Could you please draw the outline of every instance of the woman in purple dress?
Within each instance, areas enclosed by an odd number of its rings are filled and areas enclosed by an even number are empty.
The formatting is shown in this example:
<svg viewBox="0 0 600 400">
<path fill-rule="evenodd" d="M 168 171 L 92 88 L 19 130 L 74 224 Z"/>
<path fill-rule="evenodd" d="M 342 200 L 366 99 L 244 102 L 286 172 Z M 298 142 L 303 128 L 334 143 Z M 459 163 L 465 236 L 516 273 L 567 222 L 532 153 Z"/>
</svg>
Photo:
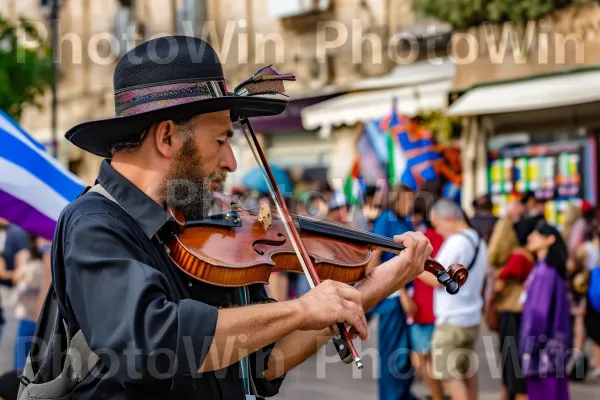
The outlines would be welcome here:
<svg viewBox="0 0 600 400">
<path fill-rule="evenodd" d="M 526 378 L 528 400 L 545 400 L 552 399 L 569 400 L 568 375 L 566 366 L 569 358 L 572 338 L 572 328 L 566 274 L 567 248 L 559 232 L 553 227 L 542 221 L 529 236 L 527 246 L 530 251 L 536 255 L 536 264 L 527 281 L 525 295 L 519 346 L 523 364 L 523 371 Z"/>
</svg>

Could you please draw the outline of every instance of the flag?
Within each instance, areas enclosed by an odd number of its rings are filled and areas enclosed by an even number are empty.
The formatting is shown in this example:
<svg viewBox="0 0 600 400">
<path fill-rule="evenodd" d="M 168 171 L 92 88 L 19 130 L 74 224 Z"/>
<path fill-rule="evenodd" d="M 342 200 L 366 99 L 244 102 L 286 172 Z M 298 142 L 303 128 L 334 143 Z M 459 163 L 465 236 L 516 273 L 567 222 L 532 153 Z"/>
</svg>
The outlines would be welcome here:
<svg viewBox="0 0 600 400">
<path fill-rule="evenodd" d="M 401 178 L 401 183 L 417 191 L 425 182 L 435 180 L 437 177 L 436 163 L 442 160 L 442 155 L 438 147 L 433 139 L 432 133 L 424 128 L 414 121 L 407 121 L 398 132 L 398 140 L 407 160 L 406 168 Z"/>
<path fill-rule="evenodd" d="M 405 123 L 405 119 L 398 115 L 396 107 L 396 102 L 394 99 L 391 115 L 383 119 L 379 124 L 380 130 L 386 134 L 387 160 L 387 172 L 388 182 L 391 187 L 399 183 L 400 183 L 403 172 L 406 167 L 406 161 L 399 140 L 398 132 L 401 127 Z"/>
<path fill-rule="evenodd" d="M 352 205 L 360 204 L 366 191 L 366 186 L 360 172 L 360 160 L 359 156 L 356 156 L 349 174 L 345 180 L 344 189 L 344 194 L 348 203 Z"/>
<path fill-rule="evenodd" d="M 385 155 L 385 159 L 383 161 L 378 154 L 378 150 L 374 146 L 366 127 L 363 132 L 357 140 L 356 146 L 356 150 L 360 160 L 360 173 L 366 185 L 376 186 L 387 180 L 386 166 L 387 160 L 387 154 Z M 383 151 L 386 152 L 385 136 L 380 134 L 378 131 L 374 133 L 378 135 L 384 140 L 379 140 L 383 146 Z"/>
<path fill-rule="evenodd" d="M 368 143 L 369 147 L 376 156 L 380 164 L 384 167 L 388 162 L 389 153 L 387 146 L 387 139 L 388 135 L 380 130 L 380 120 L 369 120 L 364 123 L 364 128 L 363 135 Z"/>
<path fill-rule="evenodd" d="M 57 220 L 64 207 L 81 193 L 85 186 L 80 180 L 46 152 L 43 146 L 37 142 L 4 112 L 0 109 L 0 216 L 12 223 L 33 234 L 52 240 Z"/>
</svg>

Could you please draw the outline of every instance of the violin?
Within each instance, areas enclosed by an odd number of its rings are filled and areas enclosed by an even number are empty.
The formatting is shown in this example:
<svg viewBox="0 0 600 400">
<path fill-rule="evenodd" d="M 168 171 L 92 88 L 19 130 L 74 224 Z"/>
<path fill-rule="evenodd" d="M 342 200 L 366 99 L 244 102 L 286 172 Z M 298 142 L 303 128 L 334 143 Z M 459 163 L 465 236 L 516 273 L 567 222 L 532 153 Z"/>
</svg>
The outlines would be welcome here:
<svg viewBox="0 0 600 400">
<path fill-rule="evenodd" d="M 195 279 L 218 286 L 235 287 L 258 283 L 267 284 L 271 273 L 277 271 L 304 273 L 281 219 L 264 203 L 258 212 L 246 208 L 236 199 L 217 194 L 221 203 L 228 203 L 231 209 L 200 220 L 186 221 L 183 215 L 175 209 L 168 208 L 177 223 L 179 233 L 168 244 L 170 256 L 179 268 Z M 378 249 L 399 254 L 405 247 L 392 239 L 365 231 L 350 228 L 344 225 L 302 215 L 291 214 L 296 228 L 320 279 L 352 284 L 361 280 L 366 274 L 373 250 Z M 455 294 L 466 281 L 468 272 L 463 266 L 454 263 L 447 272 L 439 262 L 429 257 L 425 264 L 425 270 L 434 275 L 450 294 Z"/>
<path fill-rule="evenodd" d="M 373 249 L 378 248 L 398 253 L 403 250 L 403 246 L 386 237 L 299 215 L 291 216 L 264 153 L 247 117 L 238 116 L 238 121 L 267 185 L 277 211 L 275 216 L 265 207 L 259 213 L 251 212 L 235 202 L 231 203 L 231 210 L 196 221 L 186 221 L 182 214 L 168 207 L 178 226 L 179 233 L 172 238 L 168 245 L 170 256 L 178 267 L 194 278 L 214 285 L 229 286 L 243 286 L 253 283 L 267 283 L 271 271 L 303 272 L 311 288 L 317 286 L 323 278 L 349 283 L 357 282 L 368 273 L 367 268 Z M 449 293 L 455 294 L 467 280 L 468 272 L 462 265 L 452 265 L 448 272 L 436 260 L 428 259 L 424 268 L 433 274 Z M 330 327 L 333 334 L 332 341 L 343 363 L 353 363 L 361 370 L 364 366 L 343 323 Z"/>
</svg>

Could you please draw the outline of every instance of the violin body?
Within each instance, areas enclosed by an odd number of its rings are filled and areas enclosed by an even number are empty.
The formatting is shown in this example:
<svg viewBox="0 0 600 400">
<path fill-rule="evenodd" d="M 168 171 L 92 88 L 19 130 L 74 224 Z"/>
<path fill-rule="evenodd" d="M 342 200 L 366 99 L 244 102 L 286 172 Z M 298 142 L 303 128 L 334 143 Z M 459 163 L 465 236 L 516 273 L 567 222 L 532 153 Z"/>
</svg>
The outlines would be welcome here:
<svg viewBox="0 0 600 400">
<path fill-rule="evenodd" d="M 282 271 L 303 273 L 302 267 L 280 219 L 274 219 L 266 231 L 265 226 L 258 216 L 243 212 L 238 214 L 241 226 L 202 226 L 187 228 L 169 243 L 170 256 L 177 265 L 188 274 L 199 280 L 219 286 L 240 286 L 240 281 L 246 284 L 257 283 L 268 283 L 270 274 L 274 271 Z M 301 238 L 321 279 L 331 279 L 351 284 L 359 281 L 364 275 L 372 253 L 370 247 L 330 238 L 325 239 L 319 235 L 300 231 Z"/>
<path fill-rule="evenodd" d="M 187 221 L 177 210 L 169 209 L 179 227 L 179 234 L 174 236 L 168 245 L 170 257 L 179 268 L 195 279 L 218 286 L 236 287 L 257 283 L 267 284 L 271 273 L 277 271 L 303 273 L 302 264 L 287 233 L 283 220 L 272 216 L 270 208 L 264 204 L 258 212 L 245 209 L 236 201 L 226 198 L 218 197 L 222 208 L 228 201 L 231 210 L 197 221 Z M 377 248 L 398 253 L 405 248 L 391 239 L 363 231 L 352 229 L 336 223 L 317 220 L 304 216 L 295 216 L 293 224 L 320 279 L 337 281 L 350 284 L 360 281 L 367 273 L 373 250 Z M 433 274 L 452 294 L 467 281 L 468 271 L 462 266 L 453 264 L 447 272 L 436 260 L 430 259 L 425 262 L 425 270 Z"/>
</svg>

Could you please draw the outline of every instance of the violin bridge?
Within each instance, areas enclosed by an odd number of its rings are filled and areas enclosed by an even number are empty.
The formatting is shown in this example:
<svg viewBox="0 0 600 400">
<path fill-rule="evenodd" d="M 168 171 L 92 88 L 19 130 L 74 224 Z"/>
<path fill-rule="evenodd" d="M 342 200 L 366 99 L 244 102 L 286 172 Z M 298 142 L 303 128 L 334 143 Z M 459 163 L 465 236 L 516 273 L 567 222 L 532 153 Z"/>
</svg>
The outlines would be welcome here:
<svg viewBox="0 0 600 400">
<path fill-rule="evenodd" d="M 268 231 L 272 223 L 272 217 L 271 210 L 268 204 L 263 203 L 262 205 L 261 203 L 260 209 L 258 215 L 258 221 L 262 222 L 265 231 Z"/>
</svg>

